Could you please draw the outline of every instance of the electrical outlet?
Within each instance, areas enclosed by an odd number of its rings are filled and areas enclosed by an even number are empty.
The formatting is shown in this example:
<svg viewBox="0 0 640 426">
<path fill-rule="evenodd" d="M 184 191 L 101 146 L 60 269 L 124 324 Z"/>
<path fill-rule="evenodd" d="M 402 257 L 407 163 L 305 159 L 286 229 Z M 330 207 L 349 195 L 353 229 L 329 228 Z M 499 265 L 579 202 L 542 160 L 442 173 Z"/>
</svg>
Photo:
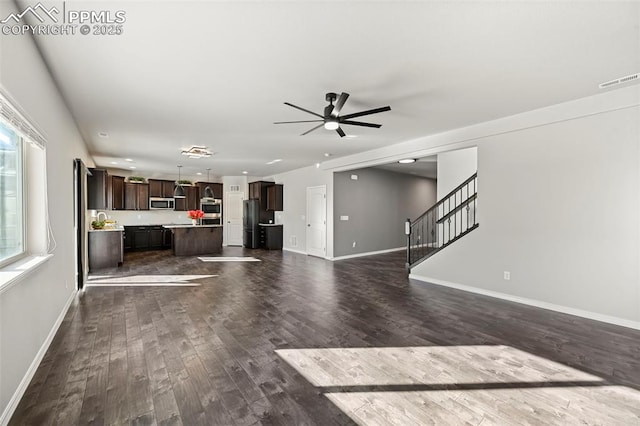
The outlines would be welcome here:
<svg viewBox="0 0 640 426">
<path fill-rule="evenodd" d="M 510 273 L 509 271 L 505 271 L 504 270 L 503 275 L 504 280 L 510 280 Z"/>
<path fill-rule="evenodd" d="M 356 246 L 356 241 L 353 241 L 352 246 L 354 249 Z"/>
<path fill-rule="evenodd" d="M 347 221 L 349 220 L 349 216 L 347 215 L 341 215 L 340 218 L 341 221 Z"/>
<path fill-rule="evenodd" d="M 351 180 L 358 180 L 358 176 L 357 174 L 353 174 L 350 176 Z"/>
</svg>

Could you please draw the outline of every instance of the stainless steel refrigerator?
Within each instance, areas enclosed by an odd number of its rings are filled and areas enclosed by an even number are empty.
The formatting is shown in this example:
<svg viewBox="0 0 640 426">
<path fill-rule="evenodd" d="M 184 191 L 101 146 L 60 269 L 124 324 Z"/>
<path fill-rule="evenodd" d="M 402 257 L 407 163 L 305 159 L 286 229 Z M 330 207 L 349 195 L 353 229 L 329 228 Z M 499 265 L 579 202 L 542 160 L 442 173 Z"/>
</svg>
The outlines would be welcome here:
<svg viewBox="0 0 640 426">
<path fill-rule="evenodd" d="M 260 212 L 260 202 L 257 200 L 245 200 L 243 203 L 243 245 L 247 248 L 259 248 L 259 230 L 258 225 L 260 218 L 259 216 Z"/>
</svg>

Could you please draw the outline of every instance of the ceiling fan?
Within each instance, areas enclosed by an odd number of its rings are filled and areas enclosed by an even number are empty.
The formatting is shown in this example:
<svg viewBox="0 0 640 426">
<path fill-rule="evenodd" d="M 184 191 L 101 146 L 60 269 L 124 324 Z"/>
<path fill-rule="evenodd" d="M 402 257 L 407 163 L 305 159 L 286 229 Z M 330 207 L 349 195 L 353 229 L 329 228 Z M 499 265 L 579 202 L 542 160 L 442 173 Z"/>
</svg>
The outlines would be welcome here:
<svg viewBox="0 0 640 426">
<path fill-rule="evenodd" d="M 339 97 L 334 93 L 331 92 L 326 94 L 326 100 L 330 103 L 324 109 L 324 115 L 321 115 L 290 103 L 286 101 L 284 104 L 321 118 L 316 120 L 291 121 L 281 122 L 275 122 L 274 124 L 304 123 L 309 122 L 319 122 L 322 123 L 305 132 L 301 135 L 305 135 L 321 127 L 330 130 L 335 130 L 342 137 L 346 136 L 340 125 L 342 124 L 369 127 L 380 128 L 382 124 L 376 124 L 350 120 L 352 118 L 383 112 L 391 110 L 390 106 L 387 106 L 339 116 L 341 110 L 349 96 L 347 92 L 342 92 Z"/>
</svg>

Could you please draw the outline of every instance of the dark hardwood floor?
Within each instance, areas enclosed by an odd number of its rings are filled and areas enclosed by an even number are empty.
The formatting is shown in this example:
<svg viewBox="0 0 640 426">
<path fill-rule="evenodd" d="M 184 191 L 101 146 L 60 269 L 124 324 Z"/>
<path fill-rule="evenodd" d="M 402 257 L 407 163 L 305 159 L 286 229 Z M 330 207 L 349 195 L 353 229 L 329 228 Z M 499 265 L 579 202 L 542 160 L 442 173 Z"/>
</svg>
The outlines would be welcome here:
<svg viewBox="0 0 640 426">
<path fill-rule="evenodd" d="M 78 294 L 10 422 L 11 425 L 133 424 L 235 425 L 430 424 L 640 424 L 640 332 L 633 330 L 406 279 L 403 252 L 334 262 L 287 252 L 225 248 L 222 256 L 256 256 L 262 262 L 203 262 L 194 257 L 173 257 L 169 251 L 126 254 L 124 267 L 98 271 L 90 280 L 97 284 Z M 598 401 L 606 401 L 606 408 L 598 407 Z"/>
</svg>

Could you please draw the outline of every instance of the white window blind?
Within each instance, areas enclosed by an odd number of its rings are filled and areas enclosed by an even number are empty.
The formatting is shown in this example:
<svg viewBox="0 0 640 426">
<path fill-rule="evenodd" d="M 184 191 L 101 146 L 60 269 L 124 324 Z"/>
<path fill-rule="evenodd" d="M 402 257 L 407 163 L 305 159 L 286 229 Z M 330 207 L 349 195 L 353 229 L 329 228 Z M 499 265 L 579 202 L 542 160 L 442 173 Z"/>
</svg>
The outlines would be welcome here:
<svg viewBox="0 0 640 426">
<path fill-rule="evenodd" d="M 28 141 L 37 145 L 44 149 L 46 145 L 46 139 L 4 96 L 0 93 L 0 116 L 4 119 L 6 123 L 13 127 L 15 131 L 25 137 Z"/>
</svg>

